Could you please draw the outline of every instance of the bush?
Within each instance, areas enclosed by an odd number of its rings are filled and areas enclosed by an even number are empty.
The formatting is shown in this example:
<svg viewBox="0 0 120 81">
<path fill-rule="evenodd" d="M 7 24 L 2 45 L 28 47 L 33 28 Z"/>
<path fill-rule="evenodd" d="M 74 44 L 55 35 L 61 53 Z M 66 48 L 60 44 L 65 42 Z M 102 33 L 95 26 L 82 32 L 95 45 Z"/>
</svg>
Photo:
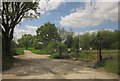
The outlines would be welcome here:
<svg viewBox="0 0 120 81">
<path fill-rule="evenodd" d="M 52 54 L 48 57 L 55 59 L 69 59 L 71 57 L 68 55 L 62 54 L 64 55 L 56 54 Z"/>
</svg>

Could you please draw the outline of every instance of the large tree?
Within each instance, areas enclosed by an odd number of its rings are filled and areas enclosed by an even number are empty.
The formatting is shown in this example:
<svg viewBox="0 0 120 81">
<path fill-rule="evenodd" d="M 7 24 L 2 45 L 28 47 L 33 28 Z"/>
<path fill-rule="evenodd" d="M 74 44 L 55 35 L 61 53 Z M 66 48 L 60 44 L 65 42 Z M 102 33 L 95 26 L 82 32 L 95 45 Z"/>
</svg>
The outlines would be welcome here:
<svg viewBox="0 0 120 81">
<path fill-rule="evenodd" d="M 52 23 L 48 22 L 38 28 L 36 31 L 38 40 L 39 42 L 43 42 L 43 44 L 46 44 L 50 42 L 51 41 L 58 41 L 59 38 L 58 34 L 57 30 L 58 31 L 56 26 L 54 25 L 56 24 L 50 24 Z"/>
<path fill-rule="evenodd" d="M 67 46 L 67 48 L 72 48 L 73 44 L 73 36 L 72 35 L 68 35 L 66 40 L 65 43 Z"/>
<path fill-rule="evenodd" d="M 80 35 L 80 47 L 82 47 L 82 48 L 87 50 L 88 49 L 90 48 L 90 40 L 91 38 L 90 33 L 86 32 L 88 33 L 86 33 L 82 35 Z"/>
<path fill-rule="evenodd" d="M 27 51 L 28 47 L 32 47 L 33 45 L 32 46 L 33 42 L 33 36 L 30 34 L 26 34 L 22 35 L 22 36 L 19 40 L 18 38 L 18 42 L 19 46 L 24 47 L 25 47 Z"/>
<path fill-rule="evenodd" d="M 1 9 L 2 13 L 0 14 L 2 14 L 0 18 L 1 18 L 2 22 L 1 26 L 2 28 L 2 36 L 3 52 L 3 61 L 5 56 L 6 59 L 6 56 L 11 59 L 13 58 L 12 54 L 11 53 L 11 42 L 13 38 L 14 28 L 15 28 L 17 24 L 19 24 L 22 19 L 24 18 L 33 17 L 33 14 L 31 13 L 32 14 L 27 13 L 31 10 L 33 10 L 36 14 L 37 15 L 39 15 L 39 13 L 37 13 L 37 11 L 38 3 L 34 2 L 2 2 L 2 11 Z M 4 60 L 3 63 L 5 62 Z M 35 18 L 35 14 L 34 16 Z"/>
</svg>

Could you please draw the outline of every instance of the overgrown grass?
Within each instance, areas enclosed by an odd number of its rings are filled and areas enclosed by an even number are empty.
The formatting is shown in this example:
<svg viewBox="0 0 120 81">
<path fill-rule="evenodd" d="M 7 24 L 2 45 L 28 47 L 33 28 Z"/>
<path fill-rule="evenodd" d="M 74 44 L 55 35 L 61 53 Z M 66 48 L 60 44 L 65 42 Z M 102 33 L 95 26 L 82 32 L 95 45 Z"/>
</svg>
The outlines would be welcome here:
<svg viewBox="0 0 120 81">
<path fill-rule="evenodd" d="M 104 67 L 106 71 L 116 73 L 118 73 L 118 61 L 116 60 L 112 60 L 108 61 Z"/>
<path fill-rule="evenodd" d="M 107 60 L 104 60 L 98 63 L 96 63 L 95 67 L 100 68 L 100 67 L 104 68 L 107 72 L 112 72 L 113 73 L 120 74 L 118 70 L 118 60 L 113 59 L 109 60 L 105 59 Z"/>
<path fill-rule="evenodd" d="M 117 61 L 118 57 L 118 50 L 102 50 L 102 58 L 103 58 L 102 62 L 96 63 L 95 67 L 100 68 L 101 68 L 101 67 L 105 69 L 105 71 L 114 73 L 119 74 L 120 74 L 120 71 L 118 69 L 118 65 L 120 68 L 120 64 L 118 64 L 118 59 Z M 73 52 L 69 54 L 73 57 L 78 58 L 85 60 L 83 59 L 96 60 L 97 62 L 99 51 L 95 50 L 90 51 L 84 50 L 78 53 Z"/>
</svg>

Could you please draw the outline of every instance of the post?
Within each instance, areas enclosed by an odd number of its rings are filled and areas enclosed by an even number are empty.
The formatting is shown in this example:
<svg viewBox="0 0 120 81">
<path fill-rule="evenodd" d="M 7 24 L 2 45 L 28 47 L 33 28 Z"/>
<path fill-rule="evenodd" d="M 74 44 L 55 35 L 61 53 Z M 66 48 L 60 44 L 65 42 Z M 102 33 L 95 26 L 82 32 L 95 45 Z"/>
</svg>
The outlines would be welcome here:
<svg viewBox="0 0 120 81">
<path fill-rule="evenodd" d="M 59 51 L 60 55 L 62 55 L 61 46 L 60 44 L 59 44 Z M 58 42 L 61 43 L 61 38 L 58 40 L 60 41 Z M 59 28 L 59 36 L 60 34 L 60 26 Z"/>
<path fill-rule="evenodd" d="M 98 58 L 101 63 L 102 59 L 102 51 L 101 53 L 102 49 L 102 38 L 99 33 L 98 35 L 99 45 L 98 43 L 99 47 L 99 56 L 98 54 L 99 58 Z"/>
<path fill-rule="evenodd" d="M 102 42 L 101 44 L 102 38 L 100 38 L 99 43 L 99 61 L 102 61 L 101 49 L 102 50 L 101 46 Z"/>
</svg>

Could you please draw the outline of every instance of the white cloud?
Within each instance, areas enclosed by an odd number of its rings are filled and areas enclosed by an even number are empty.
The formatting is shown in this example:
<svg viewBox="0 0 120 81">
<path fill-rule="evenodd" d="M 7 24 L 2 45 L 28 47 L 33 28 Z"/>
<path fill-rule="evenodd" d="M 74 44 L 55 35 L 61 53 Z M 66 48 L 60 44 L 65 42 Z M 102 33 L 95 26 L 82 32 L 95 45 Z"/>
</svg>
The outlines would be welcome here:
<svg viewBox="0 0 120 81">
<path fill-rule="evenodd" d="M 53 0 L 49 0 L 47 3 L 47 0 L 41 0 L 37 3 L 39 3 L 37 10 L 37 13 L 40 13 L 40 15 L 41 15 L 52 10 L 56 10 L 62 3 L 64 0 L 59 0 L 55 1 Z M 25 16 L 28 16 L 34 18 L 35 17 L 39 18 L 40 16 L 36 14 L 36 12 L 33 10 L 28 10 L 30 11 L 26 12 Z M 24 19 L 20 22 L 22 22 L 26 19 Z M 46 14 L 49 15 L 49 13 Z M 33 2 L 34 2 L 34 1 L 33 0 Z"/>
<path fill-rule="evenodd" d="M 70 14 L 63 17 L 61 17 L 60 24 L 63 26 L 81 27 L 96 26 L 101 24 L 108 20 L 111 21 L 117 21 L 118 17 L 118 3 L 116 2 L 103 2 L 100 0 L 98 0 L 94 3 L 89 2 L 85 3 L 85 8 L 76 9 L 75 12 L 73 12 Z M 87 0 L 89 1 L 91 0 Z M 119 0 L 115 0 L 117 1 Z"/>
<path fill-rule="evenodd" d="M 41 0 L 39 3 L 39 9 L 37 9 L 39 13 L 40 12 L 42 14 L 43 14 L 48 11 L 57 9 L 64 0 L 60 0 L 54 1 L 56 0 L 49 0 L 47 3 L 46 0 Z"/>
<path fill-rule="evenodd" d="M 82 35 L 88 32 L 89 33 L 96 33 L 100 30 L 92 30 L 88 31 L 80 32 L 75 32 L 75 36 L 78 35 Z M 111 29 L 102 29 L 104 30 L 108 30 L 112 32 L 115 30 Z"/>
<path fill-rule="evenodd" d="M 15 28 L 14 37 L 16 38 L 20 38 L 22 35 L 27 34 L 36 35 L 36 31 L 37 27 L 33 26 L 31 26 L 25 25 L 27 26 L 23 29 L 21 29 Z"/>
</svg>

